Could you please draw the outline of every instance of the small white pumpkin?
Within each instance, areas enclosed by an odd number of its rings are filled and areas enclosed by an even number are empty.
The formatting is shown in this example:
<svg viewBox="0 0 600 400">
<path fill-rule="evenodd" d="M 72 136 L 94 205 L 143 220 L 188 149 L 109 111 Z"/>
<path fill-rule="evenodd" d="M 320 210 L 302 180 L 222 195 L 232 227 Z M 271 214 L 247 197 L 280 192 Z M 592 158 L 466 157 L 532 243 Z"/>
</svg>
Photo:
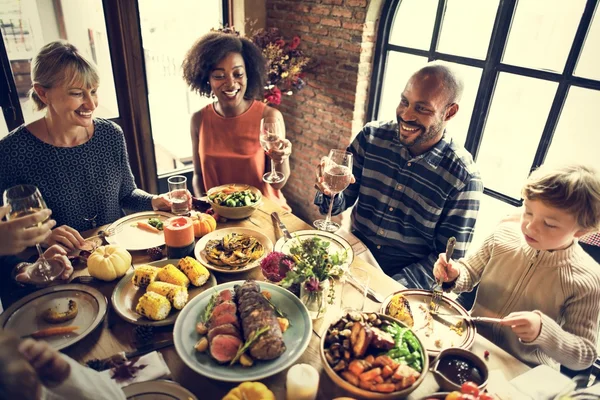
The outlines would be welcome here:
<svg viewBox="0 0 600 400">
<path fill-rule="evenodd" d="M 87 263 L 88 271 L 91 276 L 104 281 L 112 281 L 123 276 L 131 266 L 132 256 L 126 249 L 116 245 L 99 246 L 89 257 Z"/>
</svg>

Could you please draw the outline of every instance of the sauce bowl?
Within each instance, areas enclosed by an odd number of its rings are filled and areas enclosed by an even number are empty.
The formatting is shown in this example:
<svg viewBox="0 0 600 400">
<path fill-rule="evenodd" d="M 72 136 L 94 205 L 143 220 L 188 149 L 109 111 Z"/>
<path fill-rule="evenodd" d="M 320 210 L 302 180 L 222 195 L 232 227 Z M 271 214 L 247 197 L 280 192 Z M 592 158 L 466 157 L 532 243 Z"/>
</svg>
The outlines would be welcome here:
<svg viewBox="0 0 600 400">
<path fill-rule="evenodd" d="M 451 365 L 456 365 L 456 362 L 461 365 L 469 367 L 462 371 L 464 377 L 472 376 L 471 374 L 479 375 L 479 382 L 474 379 L 467 379 L 479 384 L 479 389 L 482 390 L 487 386 L 489 373 L 486 363 L 478 356 L 472 352 L 461 348 L 446 348 L 431 362 L 430 372 L 432 372 L 436 381 L 443 391 L 460 391 L 463 381 L 461 381 L 457 370 L 452 373 L 452 368 L 449 367 L 449 361 L 454 361 Z"/>
</svg>

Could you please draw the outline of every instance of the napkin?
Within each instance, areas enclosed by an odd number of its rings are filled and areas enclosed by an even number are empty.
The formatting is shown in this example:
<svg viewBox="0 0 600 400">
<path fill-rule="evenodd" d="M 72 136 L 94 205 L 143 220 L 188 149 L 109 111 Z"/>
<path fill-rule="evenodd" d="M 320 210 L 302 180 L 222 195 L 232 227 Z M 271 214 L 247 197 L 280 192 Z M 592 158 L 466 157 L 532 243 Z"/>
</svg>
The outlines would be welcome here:
<svg viewBox="0 0 600 400">
<path fill-rule="evenodd" d="M 540 365 L 512 379 L 510 383 L 519 391 L 537 400 L 552 399 L 572 384 L 572 390 L 575 386 L 569 378 L 563 375 L 558 371 L 546 365 Z"/>
<path fill-rule="evenodd" d="M 161 353 L 155 351 L 138 358 L 133 366 L 140 367 L 144 365 L 146 366 L 144 368 L 136 370 L 133 378 L 119 381 L 113 378 L 114 373 L 114 369 L 105 370 L 100 373 L 105 374 L 115 382 L 122 387 L 125 387 L 134 383 L 150 381 L 170 376 L 171 373 Z"/>
</svg>

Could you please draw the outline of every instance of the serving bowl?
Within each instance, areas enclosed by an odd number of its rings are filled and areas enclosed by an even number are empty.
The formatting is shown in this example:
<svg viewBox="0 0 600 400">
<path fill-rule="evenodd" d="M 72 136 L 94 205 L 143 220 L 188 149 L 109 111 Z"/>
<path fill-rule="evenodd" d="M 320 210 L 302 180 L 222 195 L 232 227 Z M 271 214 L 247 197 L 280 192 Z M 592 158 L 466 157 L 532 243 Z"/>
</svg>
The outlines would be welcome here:
<svg viewBox="0 0 600 400">
<path fill-rule="evenodd" d="M 481 392 L 488 384 L 489 371 L 485 362 L 473 352 L 460 348 L 446 348 L 431 362 L 430 372 L 432 372 L 436 381 L 442 390 L 447 391 L 460 391 L 463 382 L 459 382 L 458 377 L 452 376 L 446 369 L 446 363 L 450 360 L 457 360 L 460 362 L 466 361 L 469 365 L 469 369 L 476 368 L 481 378 L 482 383 L 478 385 Z M 468 381 L 473 379 L 465 379 Z"/>
<path fill-rule="evenodd" d="M 364 399 L 371 399 L 388 400 L 402 398 L 408 395 L 418 388 L 423 381 L 429 369 L 429 360 L 421 341 L 415 334 L 415 337 L 421 348 L 421 358 L 423 362 L 421 374 L 412 385 L 404 389 L 388 393 L 382 393 L 368 390 L 355 386 L 347 381 L 332 368 L 327 359 L 325 351 L 330 329 L 340 322 L 338 320 L 331 324 L 326 334 L 322 335 L 320 346 L 320 354 L 324 370 L 334 384 L 347 392 L 352 397 Z M 367 315 L 375 315 L 379 321 L 384 322 L 395 323 L 402 327 L 406 327 L 403 323 L 389 316 L 379 313 L 369 312 L 367 313 L 362 313 L 363 316 Z"/>
<path fill-rule="evenodd" d="M 214 211 L 220 216 L 230 219 L 243 219 L 248 217 L 259 207 L 262 202 L 262 194 L 259 189 L 253 186 L 242 184 L 228 184 L 211 188 L 207 193 L 207 199 Z M 228 189 L 236 191 L 250 190 L 258 199 L 253 203 L 247 206 L 233 207 L 226 206 L 216 203 L 210 199 L 211 195 L 221 191 L 228 190 Z"/>
</svg>

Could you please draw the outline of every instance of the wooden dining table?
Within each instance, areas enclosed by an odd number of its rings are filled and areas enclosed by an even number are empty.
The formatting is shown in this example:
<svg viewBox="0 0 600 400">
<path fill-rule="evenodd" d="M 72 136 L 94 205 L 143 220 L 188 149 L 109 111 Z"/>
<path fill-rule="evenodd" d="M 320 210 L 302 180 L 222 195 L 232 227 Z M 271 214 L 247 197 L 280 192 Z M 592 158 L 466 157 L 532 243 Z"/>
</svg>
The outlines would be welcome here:
<svg viewBox="0 0 600 400">
<path fill-rule="evenodd" d="M 135 350 L 135 326 L 120 318 L 110 305 L 110 297 L 118 280 L 113 282 L 103 282 L 96 280 L 88 284 L 97 289 L 105 295 L 109 302 L 107 316 L 101 325 L 93 332 L 62 352 L 83 363 L 91 359 L 102 359 L 123 351 Z M 160 350 L 171 372 L 171 378 L 192 392 L 200 399 L 220 399 L 237 384 L 212 380 L 198 374 L 185 365 L 173 346 Z M 275 243 L 281 236 L 281 232 L 270 216 L 273 211 L 278 211 L 282 221 L 291 232 L 313 228 L 291 213 L 283 210 L 265 197 L 259 208 L 248 218 L 241 220 L 230 220 L 218 223 L 217 229 L 233 227 L 242 227 L 257 230 L 267 236 Z M 307 363 L 316 368 L 320 375 L 318 399 L 332 399 L 351 395 L 334 384 L 324 371 L 319 349 L 322 336 L 331 322 L 339 315 L 339 307 L 329 306 L 324 316 L 313 322 L 313 330 L 308 348 L 295 363 Z M 478 334 L 470 351 L 483 358 L 485 352 L 489 352 L 489 357 L 486 361 L 489 371 L 501 374 L 508 380 L 525 372 L 531 368 Z M 383 297 L 405 288 L 377 268 L 367 263 L 355 254 L 352 268 L 359 267 L 368 270 L 370 275 L 369 287 Z M 285 400 L 285 386 L 287 369 L 261 381 L 274 393 L 277 399 Z M 214 273 L 218 283 L 247 279 L 265 280 L 259 267 L 255 269 L 237 274 Z M 419 387 L 407 399 L 418 399 L 440 390 L 435 380 L 430 372 Z M 154 340 L 160 340 L 172 337 L 172 326 L 155 329 Z M 152 261 L 145 251 L 132 252 L 134 266 Z M 378 311 L 381 305 L 368 297 L 363 308 L 367 311 Z M 356 252 L 364 251 L 366 247 L 351 235 L 349 240 Z M 71 279 L 88 275 L 87 268 L 76 269 Z M 87 237 L 97 234 L 98 229 L 83 233 Z"/>
</svg>

